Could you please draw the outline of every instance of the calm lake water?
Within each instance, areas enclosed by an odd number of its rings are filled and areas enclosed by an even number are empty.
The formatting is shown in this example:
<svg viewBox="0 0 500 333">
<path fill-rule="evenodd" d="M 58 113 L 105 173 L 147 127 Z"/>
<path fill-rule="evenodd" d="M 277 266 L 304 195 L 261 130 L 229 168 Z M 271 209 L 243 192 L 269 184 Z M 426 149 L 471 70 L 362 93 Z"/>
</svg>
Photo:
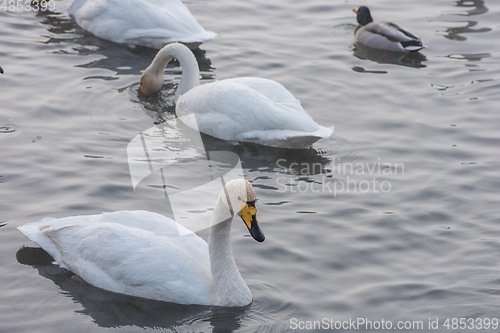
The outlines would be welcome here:
<svg viewBox="0 0 500 333">
<path fill-rule="evenodd" d="M 343 323 L 371 321 L 372 331 L 389 331 L 387 322 L 418 332 L 498 332 L 500 293 L 500 165 L 499 60 L 500 2 L 495 0 L 432 0 L 416 1 L 375 0 L 368 3 L 375 21 L 392 20 L 418 34 L 428 48 L 417 54 L 402 55 L 373 52 L 354 45 L 355 16 L 350 8 L 364 4 L 350 0 L 264 1 L 193 0 L 185 3 L 203 27 L 218 33 L 218 37 L 196 51 L 204 81 L 242 76 L 255 76 L 277 80 L 290 90 L 319 124 L 336 127 L 332 138 L 316 142 L 311 150 L 294 151 L 232 144 L 203 137 L 204 148 L 186 139 L 190 135 L 175 122 L 171 99 L 181 74 L 177 63 L 168 66 L 164 93 L 151 99 L 138 98 L 138 79 L 157 51 L 133 48 L 104 41 L 82 31 L 66 14 L 72 0 L 59 0 L 54 12 L 0 11 L 0 83 L 0 332 L 268 332 L 320 332 L 324 328 L 353 331 Z M 173 210 L 162 188 L 180 192 L 199 186 L 209 178 L 228 172 L 238 161 L 257 193 L 260 224 L 267 238 L 264 243 L 253 242 L 240 222 L 233 225 L 232 246 L 239 269 L 253 293 L 254 302 L 246 308 L 236 309 L 177 305 L 119 296 L 93 287 L 54 266 L 15 227 L 47 217 L 61 217 L 107 211 L 143 209 L 174 217 Z M 161 161 L 166 167 L 140 180 L 134 192 L 126 147 L 143 131 L 157 153 L 175 157 Z M 209 162 L 203 151 L 226 151 L 229 159 L 214 152 Z M 210 206 L 190 213 L 210 214 Z M 368 324 L 358 326 L 359 331 L 370 331 Z M 466 328 L 457 319 L 465 317 Z"/>
</svg>

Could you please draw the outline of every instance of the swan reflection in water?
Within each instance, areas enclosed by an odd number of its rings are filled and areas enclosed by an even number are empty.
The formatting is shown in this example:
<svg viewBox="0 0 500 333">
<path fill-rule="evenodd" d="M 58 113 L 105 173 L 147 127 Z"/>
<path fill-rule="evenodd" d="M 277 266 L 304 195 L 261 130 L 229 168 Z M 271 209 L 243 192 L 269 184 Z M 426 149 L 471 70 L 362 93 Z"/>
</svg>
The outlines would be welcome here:
<svg viewBox="0 0 500 333">
<path fill-rule="evenodd" d="M 100 77 L 102 79 L 115 80 L 117 75 L 134 75 L 144 70 L 150 63 L 158 51 L 157 49 L 141 46 L 135 46 L 115 43 L 98 37 L 86 31 L 77 25 L 75 21 L 65 15 L 65 13 L 47 11 L 40 14 L 43 18 L 40 23 L 46 26 L 49 33 L 47 39 L 42 43 L 59 45 L 61 49 L 54 53 L 75 54 L 85 56 L 92 55 L 103 56 L 98 58 L 92 57 L 91 61 L 76 66 L 83 68 L 100 68 L 109 70 L 117 74 L 114 76 Z M 206 51 L 194 47 L 193 52 L 200 67 L 200 72 L 209 72 L 213 70 L 211 61 L 206 56 Z M 178 62 L 174 61 L 167 71 L 172 67 L 178 66 Z"/>
<path fill-rule="evenodd" d="M 84 309 L 78 312 L 90 316 L 97 325 L 103 327 L 137 326 L 143 328 L 164 328 L 173 329 L 180 326 L 189 325 L 195 330 L 198 323 L 201 327 L 205 328 L 208 321 L 213 328 L 213 332 L 225 331 L 231 332 L 240 328 L 242 319 L 249 311 L 250 306 L 234 308 L 216 307 L 197 305 L 183 305 L 139 298 L 111 292 L 90 285 L 77 276 L 52 264 L 53 258 L 41 248 L 23 247 L 15 254 L 19 263 L 32 266 L 37 269 L 40 275 L 51 280 L 62 290 L 64 294 L 82 305 Z"/>
</svg>

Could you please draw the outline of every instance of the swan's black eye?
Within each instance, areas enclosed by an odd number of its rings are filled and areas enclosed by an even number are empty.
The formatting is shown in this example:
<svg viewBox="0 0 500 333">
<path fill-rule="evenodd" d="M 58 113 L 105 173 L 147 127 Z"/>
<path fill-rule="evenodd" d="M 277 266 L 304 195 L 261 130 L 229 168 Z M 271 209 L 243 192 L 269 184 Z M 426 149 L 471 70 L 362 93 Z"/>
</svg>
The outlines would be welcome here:
<svg viewBox="0 0 500 333">
<path fill-rule="evenodd" d="M 242 200 L 240 196 L 237 196 L 237 200 L 239 201 L 243 201 Z"/>
</svg>

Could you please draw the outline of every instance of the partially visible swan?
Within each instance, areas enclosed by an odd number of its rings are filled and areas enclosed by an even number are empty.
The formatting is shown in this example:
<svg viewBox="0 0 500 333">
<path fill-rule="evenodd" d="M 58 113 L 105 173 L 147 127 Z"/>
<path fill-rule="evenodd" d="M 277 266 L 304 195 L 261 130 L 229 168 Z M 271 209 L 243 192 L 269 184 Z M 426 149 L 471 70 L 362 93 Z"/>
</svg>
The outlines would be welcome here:
<svg viewBox="0 0 500 333">
<path fill-rule="evenodd" d="M 17 228 L 27 237 L 36 243 L 52 256 L 58 265 L 73 272 L 92 285 L 110 291 L 149 299 L 186 304 L 214 305 L 232 307 L 249 305 L 252 301 L 251 293 L 238 270 L 231 250 L 229 235 L 234 214 L 241 216 L 253 238 L 262 243 L 265 238 L 256 219 L 255 193 L 250 183 L 244 179 L 230 180 L 220 194 L 214 209 L 210 227 L 209 244 L 173 220 L 158 214 L 145 211 L 121 211 L 96 215 L 78 216 L 57 219 L 45 218 L 38 222 L 30 223 Z"/>
<path fill-rule="evenodd" d="M 101 38 L 119 43 L 139 45 L 159 49 L 169 43 L 176 42 L 197 45 L 215 38 L 217 33 L 204 30 L 184 4 L 179 0 L 75 0 L 69 9 L 69 13 L 80 27 Z"/>
<path fill-rule="evenodd" d="M 373 20 L 369 9 L 365 6 L 361 6 L 358 8 L 353 8 L 353 10 L 357 15 L 357 21 L 359 25 L 356 28 L 354 34 L 356 41 L 366 46 L 379 49 L 398 52 L 417 51 L 425 47 L 422 44 L 420 38 L 396 24 L 391 22 L 373 22 Z"/>
<path fill-rule="evenodd" d="M 250 141 L 270 146 L 302 148 L 307 147 L 321 138 L 329 138 L 333 132 L 333 126 L 328 128 L 317 124 L 303 108 L 298 100 L 285 88 L 277 82 L 262 78 L 246 77 L 227 79 L 208 83 L 198 86 L 200 76 L 197 62 L 192 52 L 183 45 L 175 43 L 166 46 L 160 50 L 149 67 L 143 73 L 140 80 L 140 89 L 143 94 L 150 95 L 159 92 L 163 86 L 163 72 L 169 61 L 176 58 L 182 67 L 182 78 L 175 95 L 176 113 L 178 117 L 190 114 L 195 114 L 197 128 L 201 132 L 223 140 L 238 141 Z M 192 123 L 186 125 L 196 128 Z"/>
</svg>

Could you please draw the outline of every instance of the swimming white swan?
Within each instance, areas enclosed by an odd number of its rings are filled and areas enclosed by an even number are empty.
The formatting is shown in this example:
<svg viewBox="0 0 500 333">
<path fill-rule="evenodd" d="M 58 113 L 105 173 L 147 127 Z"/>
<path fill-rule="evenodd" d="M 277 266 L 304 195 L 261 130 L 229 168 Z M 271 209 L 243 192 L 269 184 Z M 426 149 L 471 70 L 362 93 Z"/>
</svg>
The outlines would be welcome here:
<svg viewBox="0 0 500 333">
<path fill-rule="evenodd" d="M 168 43 L 179 42 L 196 45 L 216 38 L 216 33 L 205 30 L 197 21 L 186 6 L 179 0 L 75 0 L 69 9 L 69 13 L 80 27 L 101 38 L 119 43 L 139 45 L 159 49 Z"/>
<path fill-rule="evenodd" d="M 253 238 L 260 242 L 264 241 L 264 236 L 256 219 L 255 193 L 249 181 L 239 179 L 228 182 L 219 196 L 213 213 L 210 227 L 209 244 L 176 222 L 164 216 L 145 211 L 123 211 L 93 215 L 69 217 L 59 219 L 45 218 L 38 222 L 29 223 L 18 228 L 25 236 L 36 243 L 52 256 L 58 265 L 73 272 L 92 285 L 110 291 L 139 297 L 183 304 L 195 304 L 225 306 L 232 307 L 249 305 L 252 301 L 251 293 L 238 270 L 231 250 L 229 237 L 233 216 L 238 215 L 243 219 Z"/>
<path fill-rule="evenodd" d="M 197 62 L 192 52 L 181 44 L 174 43 L 166 46 L 160 50 L 150 65 L 143 73 L 140 80 L 140 89 L 143 94 L 150 95 L 158 92 L 162 89 L 164 81 L 163 72 L 169 61 L 176 58 L 182 67 L 182 78 L 175 95 L 176 113 L 179 117 L 191 114 L 195 115 L 197 126 L 187 123 L 188 126 L 195 128 L 204 133 L 223 140 L 236 141 L 248 141 L 270 146 L 302 148 L 307 147 L 321 138 L 329 138 L 333 132 L 333 126 L 328 128 L 317 124 L 302 107 L 299 101 L 279 83 L 267 79 L 251 77 L 232 78 L 208 83 L 198 86 L 200 76 Z"/>
<path fill-rule="evenodd" d="M 391 51 L 400 52 L 412 52 L 420 50 L 424 47 L 419 37 L 409 31 L 394 23 L 390 22 L 373 22 L 373 20 L 369 9 L 365 6 L 361 6 L 358 8 L 353 8 L 353 10 L 357 15 L 357 21 L 359 25 L 356 28 L 354 34 L 356 41 L 369 47 Z"/>
</svg>

